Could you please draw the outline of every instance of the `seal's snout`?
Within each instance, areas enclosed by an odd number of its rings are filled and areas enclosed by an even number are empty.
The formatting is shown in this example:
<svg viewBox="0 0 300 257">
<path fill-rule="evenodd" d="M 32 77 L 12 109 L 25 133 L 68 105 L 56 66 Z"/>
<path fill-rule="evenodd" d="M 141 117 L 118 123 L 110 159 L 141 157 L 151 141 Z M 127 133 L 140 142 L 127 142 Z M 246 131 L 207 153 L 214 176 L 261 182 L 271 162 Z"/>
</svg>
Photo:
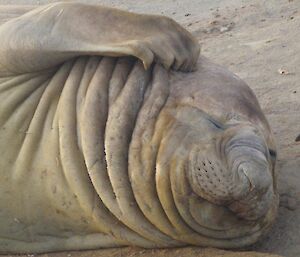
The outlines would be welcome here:
<svg viewBox="0 0 300 257">
<path fill-rule="evenodd" d="M 233 173 L 236 173 L 237 178 L 240 179 L 240 183 L 244 184 L 244 188 L 246 192 L 255 190 L 259 191 L 263 191 L 272 184 L 272 179 L 268 161 L 267 158 L 267 148 L 265 142 L 257 135 L 253 133 L 241 133 L 237 135 L 232 138 L 226 143 L 224 151 L 225 153 L 225 160 L 227 163 L 228 169 L 232 170 Z"/>
<path fill-rule="evenodd" d="M 232 203 L 230 203 L 229 208 L 239 216 L 250 220 L 260 218 L 266 214 L 273 200 L 272 196 L 273 194 L 273 181 L 270 163 L 268 160 L 268 148 L 263 137 L 257 133 L 257 131 L 251 128 L 245 128 L 240 130 L 225 142 L 223 151 L 226 164 L 227 162 L 228 171 L 232 174 L 234 187 Z"/>
<path fill-rule="evenodd" d="M 255 160 L 246 160 L 245 162 L 240 165 L 237 171 L 238 176 L 243 178 L 245 178 L 241 180 L 246 183 L 245 190 L 247 194 L 248 190 L 250 192 L 255 190 L 256 191 L 264 192 L 265 191 L 272 185 L 272 179 L 270 175 L 268 163 L 267 164 L 266 160 L 263 162 L 259 162 Z M 241 151 L 243 151 L 242 148 Z"/>
<path fill-rule="evenodd" d="M 235 195 L 235 200 L 228 207 L 233 211 L 239 216 L 245 219 L 250 220 L 256 220 L 265 215 L 268 211 L 274 199 L 273 196 L 272 179 L 269 167 L 266 163 L 262 164 L 254 160 L 250 160 L 240 165 L 237 171 L 238 176 L 243 179 L 236 180 L 235 183 L 236 187 L 241 189 L 239 194 Z M 233 169 L 232 172 L 236 172 Z"/>
</svg>

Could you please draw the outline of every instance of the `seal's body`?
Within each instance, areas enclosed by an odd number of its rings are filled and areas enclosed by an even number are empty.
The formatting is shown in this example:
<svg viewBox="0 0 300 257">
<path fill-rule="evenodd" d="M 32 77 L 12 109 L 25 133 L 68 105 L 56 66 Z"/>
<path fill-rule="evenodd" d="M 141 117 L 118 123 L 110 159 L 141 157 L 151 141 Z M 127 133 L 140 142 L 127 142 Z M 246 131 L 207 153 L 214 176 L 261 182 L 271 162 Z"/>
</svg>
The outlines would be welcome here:
<svg viewBox="0 0 300 257">
<path fill-rule="evenodd" d="M 143 54 L 122 38 L 121 48 L 114 43 L 107 52 L 107 45 L 96 51 L 77 49 L 92 45 L 86 39 L 86 32 L 76 38 L 80 44 L 73 44 L 67 37 L 63 46 L 50 37 L 42 41 L 53 55 L 48 57 L 43 45 L 38 45 L 34 39 L 31 56 L 17 43 L 3 44 L 0 53 L 1 72 L 0 85 L 0 211 L 0 253 L 41 252 L 132 245 L 144 247 L 173 247 L 187 244 L 228 248 L 242 247 L 254 243 L 266 232 L 274 220 L 278 203 L 275 169 L 276 153 L 271 131 L 252 91 L 235 75 L 201 57 L 196 64 L 198 71 L 187 73 L 167 70 L 170 66 L 184 71 L 194 69 L 197 46 L 187 33 L 173 27 L 170 31 L 185 39 L 174 41 L 175 48 L 169 59 L 152 39 L 146 45 L 155 55 Z M 34 11 L 11 21 L 11 30 L 22 28 L 20 34 L 24 35 L 24 25 L 30 20 L 47 27 L 53 16 L 57 19 L 74 7 L 63 4 L 55 12 L 50 8 Z M 133 57 L 116 57 L 125 54 L 129 48 L 133 56 L 140 58 L 142 62 Z M 141 35 L 134 46 L 141 45 L 145 48 L 145 40 Z M 61 31 L 51 23 L 51 35 Z M 6 22 L 0 29 L 0 34 L 8 31 Z M 76 11 L 87 6 L 75 4 Z M 166 37 L 161 41 L 165 44 L 172 42 Z M 184 57 L 178 53 L 180 49 L 186 51 Z M 66 51 L 66 46 L 73 46 L 73 51 Z M 162 64 L 152 64 L 153 58 Z M 182 41 L 185 48 L 177 48 Z"/>
</svg>

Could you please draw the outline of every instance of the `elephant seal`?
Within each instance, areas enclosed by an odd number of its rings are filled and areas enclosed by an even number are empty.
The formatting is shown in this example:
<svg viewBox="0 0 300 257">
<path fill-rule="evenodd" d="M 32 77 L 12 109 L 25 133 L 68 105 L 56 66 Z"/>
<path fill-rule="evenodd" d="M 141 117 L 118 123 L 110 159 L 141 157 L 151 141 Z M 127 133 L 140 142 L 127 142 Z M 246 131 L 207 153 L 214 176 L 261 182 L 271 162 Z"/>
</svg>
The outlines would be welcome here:
<svg viewBox="0 0 300 257">
<path fill-rule="evenodd" d="M 132 245 L 149 248 L 194 245 L 227 248 L 239 248 L 252 244 L 268 231 L 276 216 L 278 201 L 275 169 L 276 153 L 272 132 L 255 96 L 246 84 L 236 76 L 199 55 L 199 45 L 191 35 L 172 20 L 160 16 L 140 15 L 103 7 L 69 3 L 58 3 L 38 8 L 6 22 L 0 26 L 0 185 L 0 253 L 37 253 L 64 250 L 86 249 Z"/>
</svg>

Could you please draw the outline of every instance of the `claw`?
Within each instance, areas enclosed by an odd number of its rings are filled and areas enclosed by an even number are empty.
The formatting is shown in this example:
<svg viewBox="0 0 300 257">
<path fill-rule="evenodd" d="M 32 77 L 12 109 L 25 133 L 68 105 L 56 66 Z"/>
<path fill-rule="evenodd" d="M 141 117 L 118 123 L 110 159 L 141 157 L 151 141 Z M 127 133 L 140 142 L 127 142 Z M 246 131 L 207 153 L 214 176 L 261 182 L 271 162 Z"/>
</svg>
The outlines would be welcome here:
<svg viewBox="0 0 300 257">
<path fill-rule="evenodd" d="M 151 66 L 154 60 L 154 55 L 152 51 L 147 46 L 142 44 L 137 41 L 133 41 L 129 46 L 130 47 L 132 51 L 132 55 L 135 56 L 141 60 L 146 71 Z"/>
</svg>

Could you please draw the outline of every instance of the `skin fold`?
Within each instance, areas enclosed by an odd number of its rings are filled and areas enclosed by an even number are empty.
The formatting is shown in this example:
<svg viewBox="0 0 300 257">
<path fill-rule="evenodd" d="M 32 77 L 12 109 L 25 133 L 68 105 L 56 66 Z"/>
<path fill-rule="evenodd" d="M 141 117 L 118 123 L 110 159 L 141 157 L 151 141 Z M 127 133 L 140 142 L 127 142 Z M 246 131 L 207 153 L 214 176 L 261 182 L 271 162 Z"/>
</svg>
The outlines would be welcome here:
<svg viewBox="0 0 300 257">
<path fill-rule="evenodd" d="M 278 201 L 275 167 L 276 150 L 271 130 L 254 94 L 245 83 L 236 76 L 199 55 L 199 45 L 192 35 L 171 19 L 160 16 L 134 14 L 110 8 L 71 3 L 57 3 L 22 12 L 19 8 L 11 12 L 15 18 L 7 19 L 0 27 L 0 151 L 0 253 L 37 253 L 53 251 L 113 247 L 131 245 L 150 248 L 192 245 L 226 248 L 240 248 L 254 243 L 266 233 L 276 217 Z"/>
</svg>

